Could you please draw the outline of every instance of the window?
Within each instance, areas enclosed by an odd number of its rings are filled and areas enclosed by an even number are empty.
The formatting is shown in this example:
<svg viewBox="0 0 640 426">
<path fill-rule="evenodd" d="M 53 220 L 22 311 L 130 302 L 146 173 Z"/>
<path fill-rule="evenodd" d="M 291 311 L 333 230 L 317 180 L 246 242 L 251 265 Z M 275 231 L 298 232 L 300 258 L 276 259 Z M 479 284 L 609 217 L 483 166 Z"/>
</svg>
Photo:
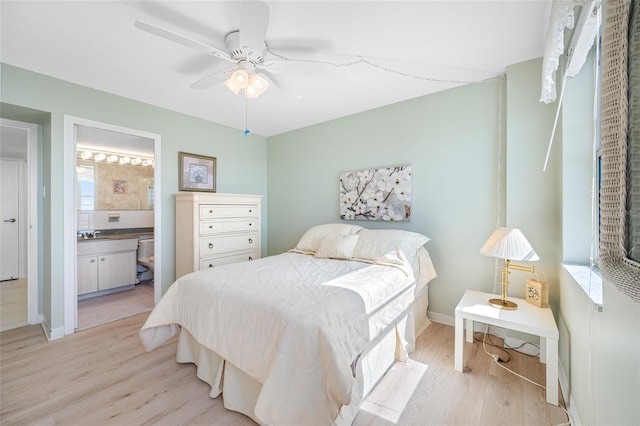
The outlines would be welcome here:
<svg viewBox="0 0 640 426">
<path fill-rule="evenodd" d="M 79 198 L 78 196 L 79 203 L 78 210 L 94 210 L 95 204 L 95 165 L 79 164 L 77 166 L 77 170 L 79 189 Z"/>
</svg>

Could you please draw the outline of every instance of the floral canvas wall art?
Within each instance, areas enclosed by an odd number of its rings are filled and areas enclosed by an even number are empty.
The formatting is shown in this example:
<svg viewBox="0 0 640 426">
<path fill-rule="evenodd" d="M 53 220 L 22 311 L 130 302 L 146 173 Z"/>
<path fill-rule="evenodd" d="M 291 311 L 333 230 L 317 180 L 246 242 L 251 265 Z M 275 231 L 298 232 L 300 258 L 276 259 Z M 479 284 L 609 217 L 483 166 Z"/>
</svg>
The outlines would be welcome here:
<svg viewBox="0 0 640 426">
<path fill-rule="evenodd" d="M 344 220 L 373 220 L 396 221 L 409 221 L 411 214 L 411 165 L 343 172 L 340 173 L 340 217 Z"/>
</svg>

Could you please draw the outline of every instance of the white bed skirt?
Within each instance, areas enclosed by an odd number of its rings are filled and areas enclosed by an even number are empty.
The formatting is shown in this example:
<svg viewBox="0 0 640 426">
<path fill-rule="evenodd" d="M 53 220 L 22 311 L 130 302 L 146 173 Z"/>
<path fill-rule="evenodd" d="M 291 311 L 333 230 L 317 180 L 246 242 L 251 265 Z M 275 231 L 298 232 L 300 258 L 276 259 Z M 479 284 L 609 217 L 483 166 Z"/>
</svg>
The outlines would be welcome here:
<svg viewBox="0 0 640 426">
<path fill-rule="evenodd" d="M 350 404 L 342 407 L 334 423 L 338 425 L 351 425 L 363 401 L 395 361 L 406 361 L 406 353 L 415 350 L 415 339 L 430 323 L 426 316 L 428 301 L 427 287 L 422 294 L 418 295 L 411 309 L 402 316 L 365 351 L 359 359 L 356 366 L 356 379 L 352 388 Z M 197 367 L 197 377 L 211 386 L 210 396 L 214 398 L 223 393 L 224 408 L 245 414 L 257 423 L 262 424 L 253 412 L 262 387 L 261 383 L 257 381 L 232 364 L 225 361 L 214 352 L 199 344 L 184 327 L 180 332 L 176 358 L 178 363 L 194 363 Z"/>
</svg>

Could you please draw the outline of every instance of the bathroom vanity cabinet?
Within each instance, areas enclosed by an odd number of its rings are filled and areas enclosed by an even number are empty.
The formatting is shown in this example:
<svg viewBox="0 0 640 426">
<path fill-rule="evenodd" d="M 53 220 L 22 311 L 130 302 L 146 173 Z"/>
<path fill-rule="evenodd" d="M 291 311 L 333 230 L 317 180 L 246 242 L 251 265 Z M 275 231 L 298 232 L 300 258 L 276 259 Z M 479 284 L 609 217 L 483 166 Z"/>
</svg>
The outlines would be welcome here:
<svg viewBox="0 0 640 426">
<path fill-rule="evenodd" d="M 114 289 L 126 286 L 134 286 L 136 281 L 136 253 L 138 238 L 130 238 L 128 239 L 106 239 L 81 241 L 77 245 L 77 296 L 85 295 L 96 292 Z"/>
</svg>

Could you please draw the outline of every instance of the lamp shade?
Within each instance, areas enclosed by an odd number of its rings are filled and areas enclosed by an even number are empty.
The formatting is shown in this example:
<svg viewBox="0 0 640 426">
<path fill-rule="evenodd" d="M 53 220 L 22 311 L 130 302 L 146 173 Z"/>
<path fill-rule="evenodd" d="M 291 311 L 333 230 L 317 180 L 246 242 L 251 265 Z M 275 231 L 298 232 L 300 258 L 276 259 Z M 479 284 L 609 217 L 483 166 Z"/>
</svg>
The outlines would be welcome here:
<svg viewBox="0 0 640 426">
<path fill-rule="evenodd" d="M 480 253 L 487 256 L 510 260 L 525 261 L 534 261 L 539 260 L 539 257 L 521 231 L 516 228 L 497 228 L 480 250 Z"/>
</svg>

